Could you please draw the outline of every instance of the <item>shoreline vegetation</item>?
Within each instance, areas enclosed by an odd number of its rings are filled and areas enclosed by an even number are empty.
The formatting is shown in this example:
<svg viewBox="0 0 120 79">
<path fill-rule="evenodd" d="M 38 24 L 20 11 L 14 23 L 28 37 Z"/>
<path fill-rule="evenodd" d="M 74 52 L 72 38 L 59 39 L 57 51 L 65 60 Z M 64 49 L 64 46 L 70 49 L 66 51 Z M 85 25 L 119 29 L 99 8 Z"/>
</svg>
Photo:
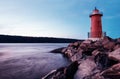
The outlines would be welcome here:
<svg viewBox="0 0 120 79">
<path fill-rule="evenodd" d="M 61 38 L 47 37 L 34 37 L 22 36 L 18 36 L 4 35 L 0 35 L 0 43 L 71 43 L 77 41 L 83 41 L 81 40 L 75 39 L 65 38 Z"/>
<path fill-rule="evenodd" d="M 60 68 L 49 73 L 44 77 L 41 79 L 120 79 L 120 38 L 116 39 L 113 39 L 107 36 L 102 39 L 98 41 L 93 41 L 89 40 L 81 41 L 74 42 L 69 44 L 68 47 L 56 49 L 50 52 L 55 53 L 59 52 L 69 59 L 71 62 L 71 64 L 69 66 Z"/>
</svg>

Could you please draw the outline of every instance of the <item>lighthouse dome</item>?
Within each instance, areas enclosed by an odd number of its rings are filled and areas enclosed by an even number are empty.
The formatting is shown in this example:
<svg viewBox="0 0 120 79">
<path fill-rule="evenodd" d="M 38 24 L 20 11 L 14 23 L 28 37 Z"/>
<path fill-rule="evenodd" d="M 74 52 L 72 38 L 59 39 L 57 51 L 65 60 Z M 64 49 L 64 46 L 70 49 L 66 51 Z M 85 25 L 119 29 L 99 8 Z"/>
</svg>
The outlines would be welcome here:
<svg viewBox="0 0 120 79">
<path fill-rule="evenodd" d="M 95 6 L 95 8 L 91 14 L 90 13 L 90 17 L 94 15 L 98 15 L 103 16 L 102 12 L 100 12 Z"/>
<path fill-rule="evenodd" d="M 99 14 L 99 10 L 97 9 L 95 9 L 92 14 Z"/>
</svg>

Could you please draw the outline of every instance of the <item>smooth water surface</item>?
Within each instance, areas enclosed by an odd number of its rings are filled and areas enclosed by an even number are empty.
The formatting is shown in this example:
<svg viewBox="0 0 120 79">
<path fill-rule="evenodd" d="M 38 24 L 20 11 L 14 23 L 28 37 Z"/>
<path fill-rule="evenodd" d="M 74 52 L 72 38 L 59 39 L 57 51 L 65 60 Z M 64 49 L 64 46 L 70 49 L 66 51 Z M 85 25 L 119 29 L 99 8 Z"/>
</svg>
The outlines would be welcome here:
<svg viewBox="0 0 120 79">
<path fill-rule="evenodd" d="M 11 43 L 12 44 L 2 43 L 4 44 L 0 44 L 0 79 L 41 79 L 41 77 L 45 75 L 52 70 L 68 65 L 70 62 L 60 54 L 58 54 L 50 53 L 51 50 L 62 47 L 65 47 L 69 44 L 61 43 L 32 43 L 34 44 L 30 43 L 19 43 L 15 44 Z"/>
</svg>

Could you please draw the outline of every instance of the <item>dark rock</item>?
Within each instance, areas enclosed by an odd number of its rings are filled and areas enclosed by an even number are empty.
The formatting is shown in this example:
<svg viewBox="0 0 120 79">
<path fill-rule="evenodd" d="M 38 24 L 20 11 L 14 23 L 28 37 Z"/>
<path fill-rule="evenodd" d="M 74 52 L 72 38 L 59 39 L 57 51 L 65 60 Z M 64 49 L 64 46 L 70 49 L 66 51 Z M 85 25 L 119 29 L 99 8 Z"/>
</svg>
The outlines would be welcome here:
<svg viewBox="0 0 120 79">
<path fill-rule="evenodd" d="M 107 68 L 106 69 L 120 62 L 114 60 L 108 59 L 107 66 Z"/>
<path fill-rule="evenodd" d="M 95 60 L 97 67 L 102 70 L 106 68 L 107 68 L 108 62 L 108 58 L 107 54 L 103 53 L 100 53 L 96 55 L 94 60 Z"/>
<path fill-rule="evenodd" d="M 41 79 L 74 79 L 74 75 L 78 69 L 79 64 L 78 63 L 76 60 L 75 62 L 74 62 L 67 67 L 63 67 L 53 71 L 48 74 L 44 77 Z"/>
<path fill-rule="evenodd" d="M 56 49 L 55 49 L 49 52 L 54 53 L 62 53 L 62 50 L 66 48 L 64 47 Z"/>
<path fill-rule="evenodd" d="M 114 65 L 108 69 L 105 70 L 100 74 L 107 78 L 114 79 L 120 79 L 120 63 Z"/>
<path fill-rule="evenodd" d="M 74 75 L 78 69 L 79 64 L 78 61 L 73 62 L 70 66 L 67 67 L 65 75 L 66 75 L 66 79 L 74 79 Z"/>
<path fill-rule="evenodd" d="M 99 73 L 96 74 L 89 79 L 106 79 Z"/>
<path fill-rule="evenodd" d="M 65 68 L 63 67 L 61 68 L 60 68 L 56 70 L 54 70 L 49 73 L 44 77 L 41 79 L 66 79 L 65 72 L 64 73 Z"/>
</svg>

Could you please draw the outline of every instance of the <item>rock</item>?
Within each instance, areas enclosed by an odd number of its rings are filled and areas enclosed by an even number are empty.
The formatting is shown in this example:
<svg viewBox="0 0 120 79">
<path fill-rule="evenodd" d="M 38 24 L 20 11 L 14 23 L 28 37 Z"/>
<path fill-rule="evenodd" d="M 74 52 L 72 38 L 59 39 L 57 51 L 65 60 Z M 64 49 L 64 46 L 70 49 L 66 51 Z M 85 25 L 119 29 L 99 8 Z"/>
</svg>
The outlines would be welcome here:
<svg viewBox="0 0 120 79">
<path fill-rule="evenodd" d="M 83 41 L 76 41 L 78 42 L 71 43 L 67 46 L 69 47 L 78 48 L 78 47 L 81 43 Z"/>
<path fill-rule="evenodd" d="M 109 41 L 108 43 L 103 45 L 103 47 L 109 50 L 109 51 L 113 51 L 116 44 L 117 43 Z"/>
<path fill-rule="evenodd" d="M 117 42 L 120 43 L 120 38 L 119 39 L 118 37 Z"/>
<path fill-rule="evenodd" d="M 49 73 L 44 77 L 41 79 L 66 79 L 65 72 L 64 73 L 65 68 L 63 67 L 61 68 L 60 68 L 56 70 L 54 70 Z"/>
<path fill-rule="evenodd" d="M 79 44 L 79 42 L 75 42 L 74 44 L 73 42 L 73 48 L 76 49 L 78 48 Z"/>
<path fill-rule="evenodd" d="M 73 45 L 73 43 L 71 43 L 67 46 L 70 47 L 74 46 Z"/>
<path fill-rule="evenodd" d="M 85 47 L 89 46 L 89 48 L 92 42 L 91 40 L 86 40 L 84 41 L 80 44 L 80 47 L 84 49 Z"/>
<path fill-rule="evenodd" d="M 54 53 L 62 53 L 62 50 L 66 48 L 64 47 L 56 49 L 55 49 L 49 52 Z"/>
<path fill-rule="evenodd" d="M 102 47 L 102 42 L 100 41 L 96 41 L 95 43 L 94 41 L 94 46 L 99 48 Z"/>
<path fill-rule="evenodd" d="M 74 79 L 74 75 L 78 69 L 79 64 L 78 61 L 73 62 L 71 65 L 70 65 L 67 67 L 65 75 L 66 75 L 66 79 Z"/>
<path fill-rule="evenodd" d="M 96 56 L 102 52 L 98 49 L 97 49 L 93 51 L 92 54 L 94 56 Z"/>
<path fill-rule="evenodd" d="M 92 40 L 86 40 L 81 43 L 90 44 L 92 43 Z"/>
<path fill-rule="evenodd" d="M 109 53 L 108 57 L 112 60 L 119 61 L 120 63 L 120 48 L 119 48 L 114 51 L 110 53 Z"/>
<path fill-rule="evenodd" d="M 90 79 L 105 79 L 100 73 L 96 73 L 98 74 L 93 75 Z"/>
<path fill-rule="evenodd" d="M 79 64 L 78 63 L 76 60 L 75 62 L 74 62 L 67 67 L 62 67 L 56 70 L 52 71 L 44 77 L 41 79 L 73 79 L 74 77 L 74 75 L 78 69 Z"/>
<path fill-rule="evenodd" d="M 72 62 L 77 61 L 79 61 L 82 57 L 82 53 L 80 52 L 78 53 L 77 53 L 70 58 L 70 59 Z"/>
<path fill-rule="evenodd" d="M 75 54 L 77 53 L 77 50 L 72 48 L 73 47 L 68 47 L 66 51 L 63 53 L 69 58 L 70 58 Z"/>
<path fill-rule="evenodd" d="M 62 49 L 62 53 L 66 52 L 67 51 L 67 47 L 66 47 Z"/>
<path fill-rule="evenodd" d="M 94 74 L 92 72 L 97 66 L 94 61 L 93 58 L 89 58 L 81 62 L 78 69 L 76 74 L 75 75 L 75 79 L 84 79 L 86 77 L 92 75 L 90 74 Z"/>
<path fill-rule="evenodd" d="M 108 58 L 107 54 L 103 53 L 104 52 L 99 52 L 95 57 L 94 59 L 97 66 L 97 68 L 102 69 L 100 70 L 107 68 L 108 64 Z"/>
<path fill-rule="evenodd" d="M 120 63 L 114 65 L 108 69 L 105 70 L 100 74 L 107 78 L 114 79 L 120 79 Z"/>
<path fill-rule="evenodd" d="M 102 41 L 102 45 L 104 45 L 111 41 L 113 41 L 113 39 L 107 36 L 106 36 L 100 41 Z"/>
<path fill-rule="evenodd" d="M 114 46 L 114 50 L 118 49 L 119 47 L 120 49 L 120 43 L 119 43 Z"/>
</svg>

